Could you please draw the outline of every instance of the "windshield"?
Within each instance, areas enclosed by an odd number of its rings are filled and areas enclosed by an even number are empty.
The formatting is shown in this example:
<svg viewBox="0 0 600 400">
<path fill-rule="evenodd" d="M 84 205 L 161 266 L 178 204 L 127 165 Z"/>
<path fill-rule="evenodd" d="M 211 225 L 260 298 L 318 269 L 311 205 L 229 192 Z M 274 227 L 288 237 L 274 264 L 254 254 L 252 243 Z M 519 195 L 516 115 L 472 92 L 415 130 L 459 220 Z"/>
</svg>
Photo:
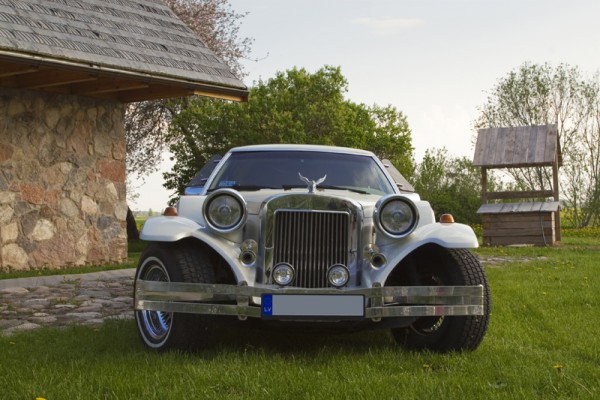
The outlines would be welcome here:
<svg viewBox="0 0 600 400">
<path fill-rule="evenodd" d="M 300 178 L 299 174 L 311 181 L 318 181 L 326 175 L 324 181 L 318 184 L 317 188 L 326 188 L 348 190 L 380 195 L 394 193 L 394 189 L 384 173 L 374 159 L 368 156 L 336 153 L 293 151 L 286 151 L 270 152 L 245 152 L 233 153 L 218 172 L 208 189 L 209 191 L 221 188 L 236 188 L 240 190 L 256 190 L 269 188 L 278 189 L 307 188 L 307 184 Z"/>
</svg>

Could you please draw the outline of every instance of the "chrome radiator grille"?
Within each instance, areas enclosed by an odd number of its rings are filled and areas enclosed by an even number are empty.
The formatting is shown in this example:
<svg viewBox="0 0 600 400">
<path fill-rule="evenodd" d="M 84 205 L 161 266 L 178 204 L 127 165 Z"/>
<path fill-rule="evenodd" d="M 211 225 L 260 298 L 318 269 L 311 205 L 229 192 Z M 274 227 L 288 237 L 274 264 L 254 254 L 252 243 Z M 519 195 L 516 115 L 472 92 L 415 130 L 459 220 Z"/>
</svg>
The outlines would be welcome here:
<svg viewBox="0 0 600 400">
<path fill-rule="evenodd" d="M 348 265 L 349 243 L 349 214 L 345 212 L 285 211 L 276 211 L 274 225 L 274 236 L 273 265 L 280 263 L 290 263 L 294 268 L 297 276 L 291 286 L 307 288 L 317 288 L 328 287 L 326 274 L 329 267 L 336 264 Z"/>
</svg>

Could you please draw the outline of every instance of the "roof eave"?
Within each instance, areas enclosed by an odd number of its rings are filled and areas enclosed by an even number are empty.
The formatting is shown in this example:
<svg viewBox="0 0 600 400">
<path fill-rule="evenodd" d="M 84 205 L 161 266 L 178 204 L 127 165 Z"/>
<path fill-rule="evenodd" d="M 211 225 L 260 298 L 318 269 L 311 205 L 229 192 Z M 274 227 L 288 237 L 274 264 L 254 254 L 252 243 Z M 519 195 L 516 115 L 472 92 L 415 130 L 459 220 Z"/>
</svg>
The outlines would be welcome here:
<svg viewBox="0 0 600 400">
<path fill-rule="evenodd" d="M 244 87 L 235 87 L 185 79 L 181 77 L 157 74 L 150 74 L 144 71 L 128 70 L 107 65 L 43 56 L 36 54 L 27 54 L 4 49 L 0 49 L 0 60 L 15 62 L 40 68 L 40 67 L 87 72 L 93 75 L 104 77 L 126 78 L 135 81 L 142 82 L 148 86 L 155 85 L 161 86 L 162 90 L 150 90 L 146 88 L 124 91 L 116 96 L 93 96 L 91 97 L 110 98 L 125 103 L 158 99 L 172 97 L 179 97 L 197 95 L 234 101 L 248 101 L 248 89 Z"/>
</svg>

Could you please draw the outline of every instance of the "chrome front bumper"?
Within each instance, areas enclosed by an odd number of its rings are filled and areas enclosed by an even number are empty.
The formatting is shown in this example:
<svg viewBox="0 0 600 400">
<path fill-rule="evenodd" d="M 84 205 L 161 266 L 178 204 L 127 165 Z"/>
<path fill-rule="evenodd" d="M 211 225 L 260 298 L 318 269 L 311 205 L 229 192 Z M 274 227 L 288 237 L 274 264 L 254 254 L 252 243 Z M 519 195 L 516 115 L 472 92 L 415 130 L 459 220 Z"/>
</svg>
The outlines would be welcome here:
<svg viewBox="0 0 600 400">
<path fill-rule="evenodd" d="M 381 287 L 378 283 L 371 288 L 343 289 L 315 289 L 293 288 L 253 287 L 247 286 L 244 282 L 239 285 L 208 284 L 149 281 L 137 280 L 135 286 L 134 310 L 140 310 L 238 316 L 241 320 L 250 317 L 263 319 L 266 315 L 263 307 L 253 304 L 252 298 L 260 298 L 264 295 L 278 296 L 293 295 L 320 296 L 364 296 L 362 316 L 353 315 L 353 318 L 368 318 L 376 321 L 382 318 L 393 317 L 451 316 L 484 315 L 484 294 L 482 285 L 472 286 L 419 286 Z M 279 315 L 268 315 L 268 317 L 282 317 Z M 340 316 L 347 315 L 341 309 Z M 303 318 L 312 316 L 306 313 Z M 337 315 L 327 315 L 332 318 Z"/>
</svg>

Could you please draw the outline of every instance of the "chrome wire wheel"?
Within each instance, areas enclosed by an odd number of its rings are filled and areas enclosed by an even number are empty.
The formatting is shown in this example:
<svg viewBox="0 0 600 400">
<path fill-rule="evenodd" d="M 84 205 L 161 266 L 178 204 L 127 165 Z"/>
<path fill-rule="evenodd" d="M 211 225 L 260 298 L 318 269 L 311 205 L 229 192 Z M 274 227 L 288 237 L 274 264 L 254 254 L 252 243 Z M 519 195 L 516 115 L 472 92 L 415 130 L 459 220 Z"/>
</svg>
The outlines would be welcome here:
<svg viewBox="0 0 600 400">
<path fill-rule="evenodd" d="M 437 317 L 421 317 L 409 328 L 414 332 L 419 335 L 427 335 L 432 334 L 439 330 L 443 325 L 445 317 L 442 316 Z M 421 281 L 423 285 L 430 286 L 443 286 L 444 284 L 441 278 L 437 276 L 427 276 L 425 277 L 421 277 Z"/>
<path fill-rule="evenodd" d="M 189 313 L 157 311 L 148 303 L 136 300 L 136 305 L 138 309 L 135 313 L 136 324 L 140 337 L 145 345 L 156 351 L 181 350 L 193 350 L 210 347 L 216 336 L 216 330 L 211 317 Z M 196 243 L 188 240 L 174 243 L 150 243 L 142 253 L 137 268 L 135 282 L 149 281 L 154 282 L 215 283 L 214 268 L 211 259 L 200 251 Z M 168 294 L 163 299 L 168 302 L 172 299 Z M 134 295 L 139 292 L 134 288 Z"/>
<path fill-rule="evenodd" d="M 138 322 L 143 333 L 144 339 L 149 346 L 161 346 L 168 336 L 172 325 L 173 313 L 160 311 L 141 310 L 137 312 Z M 145 260 L 144 264 L 140 267 L 137 279 L 149 281 L 170 282 L 169 276 L 165 267 L 160 260 L 154 257 L 151 257 Z"/>
</svg>

